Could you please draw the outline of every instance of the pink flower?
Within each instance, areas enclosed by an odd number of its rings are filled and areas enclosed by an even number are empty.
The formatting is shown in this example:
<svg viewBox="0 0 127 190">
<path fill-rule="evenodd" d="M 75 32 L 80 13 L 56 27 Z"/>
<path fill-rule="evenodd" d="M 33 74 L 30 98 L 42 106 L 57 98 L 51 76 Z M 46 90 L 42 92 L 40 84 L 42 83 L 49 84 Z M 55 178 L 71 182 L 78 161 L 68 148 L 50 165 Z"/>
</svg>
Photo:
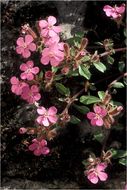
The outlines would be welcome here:
<svg viewBox="0 0 127 190">
<path fill-rule="evenodd" d="M 39 21 L 39 25 L 41 29 L 41 35 L 44 37 L 53 37 L 59 33 L 61 32 L 61 28 L 58 26 L 54 26 L 56 23 L 57 22 L 55 17 L 53 16 L 49 16 L 46 22 L 46 20 L 41 20 Z"/>
<path fill-rule="evenodd" d="M 94 106 L 93 110 L 94 108 L 94 112 L 91 112 L 87 113 L 87 118 L 91 120 L 91 125 L 96 126 L 102 126 L 103 124 L 103 116 L 104 118 L 107 114 L 107 111 L 103 108 L 99 106 Z"/>
<path fill-rule="evenodd" d="M 17 40 L 17 45 L 19 46 L 16 47 L 16 51 L 18 54 L 22 54 L 23 57 L 26 58 L 30 57 L 31 53 L 30 51 L 32 51 L 32 52 L 36 50 L 36 46 L 34 42 L 33 44 L 33 40 L 34 40 L 32 36 L 31 35 L 27 35 L 26 34 L 25 39 L 23 37 L 19 37 Z"/>
<path fill-rule="evenodd" d="M 38 123 L 47 127 L 51 124 L 55 124 L 56 123 L 58 118 L 57 117 L 56 115 L 57 111 L 56 107 L 53 106 L 51 107 L 47 110 L 43 107 L 38 108 L 37 111 L 40 116 L 37 118 L 37 121 Z"/>
<path fill-rule="evenodd" d="M 27 101 L 31 104 L 36 102 L 36 101 L 40 100 L 41 96 L 39 92 L 39 90 L 38 86 L 34 85 L 30 86 L 32 87 L 27 86 L 22 89 L 22 94 L 21 95 L 22 99 L 26 100 Z"/>
<path fill-rule="evenodd" d="M 27 61 L 25 65 L 24 62 L 22 65 L 21 63 L 20 69 L 21 71 L 25 71 L 20 75 L 21 79 L 33 80 L 34 79 L 34 75 L 35 75 L 39 72 L 39 68 L 37 67 L 33 67 L 34 65 L 33 61 Z"/>
<path fill-rule="evenodd" d="M 43 139 L 41 140 L 33 139 L 32 141 L 33 143 L 28 147 L 31 152 L 32 150 L 35 156 L 40 156 L 42 154 L 43 155 L 47 155 L 50 151 L 48 147 L 47 146 L 47 141 Z"/>
<path fill-rule="evenodd" d="M 28 84 L 24 82 L 20 81 L 19 80 L 19 79 L 14 76 L 12 77 L 11 77 L 10 81 L 12 85 L 11 90 L 14 94 L 19 95 L 23 94 L 22 93 L 22 91 L 23 87 L 28 86 Z"/>
<path fill-rule="evenodd" d="M 23 127 L 19 129 L 19 133 L 21 134 L 25 134 L 27 131 L 27 129 Z"/>
<path fill-rule="evenodd" d="M 105 5 L 103 9 L 106 14 L 108 17 L 112 17 L 114 19 L 120 18 L 121 16 L 125 11 L 125 4 L 120 5 L 122 6 L 118 6 L 112 7 L 108 5 Z"/>
<path fill-rule="evenodd" d="M 108 175 L 104 172 L 106 171 L 104 171 L 107 166 L 105 163 L 100 163 L 94 168 L 90 169 L 87 173 L 87 178 L 92 182 L 90 183 L 97 184 L 99 179 L 102 181 L 106 181 L 108 177 Z"/>
<path fill-rule="evenodd" d="M 56 44 L 49 46 L 51 47 L 45 48 L 42 52 L 41 63 L 44 65 L 48 65 L 50 61 L 50 63 L 53 67 L 54 65 L 54 67 L 59 65 L 61 61 L 62 62 L 64 58 L 64 52 L 60 51 L 62 50 L 62 44 L 60 43 L 61 44 Z"/>
</svg>

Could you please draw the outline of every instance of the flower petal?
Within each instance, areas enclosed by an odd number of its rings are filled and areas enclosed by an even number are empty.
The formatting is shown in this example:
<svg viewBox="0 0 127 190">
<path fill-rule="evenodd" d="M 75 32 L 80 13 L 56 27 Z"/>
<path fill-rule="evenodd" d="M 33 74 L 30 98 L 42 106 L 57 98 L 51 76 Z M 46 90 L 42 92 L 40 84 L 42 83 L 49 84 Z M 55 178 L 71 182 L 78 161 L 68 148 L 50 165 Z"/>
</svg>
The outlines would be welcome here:
<svg viewBox="0 0 127 190">
<path fill-rule="evenodd" d="M 30 35 L 26 35 L 25 38 L 25 43 L 28 45 L 34 40 L 32 36 Z"/>
<path fill-rule="evenodd" d="M 43 147 L 41 151 L 42 154 L 45 155 L 49 154 L 50 150 L 48 147 Z"/>
<path fill-rule="evenodd" d="M 40 115 L 44 115 L 47 111 L 43 106 L 41 108 L 40 106 L 37 110 L 37 113 Z"/>
<path fill-rule="evenodd" d="M 42 121 L 43 125 L 47 127 L 48 125 L 49 127 L 49 122 L 47 118 L 45 116 Z"/>
<path fill-rule="evenodd" d="M 53 26 L 52 29 L 53 29 L 55 33 L 60 33 L 61 31 L 61 27 L 59 26 Z"/>
<path fill-rule="evenodd" d="M 23 80 L 27 78 L 27 74 L 24 72 L 25 73 L 21 73 L 20 77 L 22 78 L 20 79 L 24 79 Z"/>
<path fill-rule="evenodd" d="M 22 54 L 24 52 L 24 48 L 19 46 L 17 46 L 16 49 L 17 54 Z"/>
<path fill-rule="evenodd" d="M 88 114 L 87 112 L 87 118 L 91 120 L 92 119 L 97 115 L 93 112 L 89 112 Z"/>
<path fill-rule="evenodd" d="M 31 69 L 31 72 L 36 75 L 38 72 L 39 74 L 39 67 L 35 67 Z"/>
<path fill-rule="evenodd" d="M 55 124 L 56 123 L 58 119 L 56 115 L 52 116 L 54 115 L 49 115 L 48 118 L 51 123 Z"/>
<path fill-rule="evenodd" d="M 30 151 L 34 151 L 38 146 L 38 143 L 34 142 L 36 143 L 31 144 L 28 148 Z"/>
<path fill-rule="evenodd" d="M 18 46 L 23 46 L 24 45 L 24 41 L 23 37 L 19 37 L 16 42 Z"/>
<path fill-rule="evenodd" d="M 57 22 L 55 17 L 54 16 L 50 16 L 49 15 L 48 20 L 49 25 L 54 26 L 52 25 L 56 24 L 56 22 Z"/>
<path fill-rule="evenodd" d="M 98 173 L 98 177 L 99 177 L 101 181 L 106 181 L 108 177 L 108 175 L 104 172 L 100 172 Z"/>
<path fill-rule="evenodd" d="M 88 174 L 87 178 L 92 182 L 90 183 L 97 184 L 98 183 L 98 179 L 97 175 L 93 172 L 89 174 Z"/>
<path fill-rule="evenodd" d="M 49 108 L 48 111 L 48 115 L 55 115 L 57 112 L 57 108 L 54 106 L 53 106 Z"/>
<path fill-rule="evenodd" d="M 36 49 L 36 44 L 34 43 L 30 43 L 28 46 L 29 50 L 31 51 L 35 51 Z"/>
<path fill-rule="evenodd" d="M 35 149 L 34 152 L 35 157 L 36 156 L 40 156 L 42 154 L 41 149 L 40 147 L 39 149 Z"/>
<path fill-rule="evenodd" d="M 25 51 L 22 52 L 22 56 L 25 58 L 31 57 L 30 56 L 31 54 L 29 50 L 27 48 L 23 50 Z"/>
<path fill-rule="evenodd" d="M 28 68 L 33 68 L 34 64 L 33 61 L 27 61 L 26 64 Z"/>
<path fill-rule="evenodd" d="M 11 84 L 15 85 L 19 83 L 18 77 L 17 79 L 14 75 L 13 78 L 12 76 L 10 80 Z"/>
<path fill-rule="evenodd" d="M 29 81 L 34 79 L 34 75 L 32 73 L 28 73 L 27 76 L 27 80 L 29 80 Z"/>
<path fill-rule="evenodd" d="M 98 126 L 102 126 L 103 124 L 103 119 L 102 118 L 98 118 L 97 120 L 96 118 L 96 125 Z"/>
<path fill-rule="evenodd" d="M 48 22 L 45 20 L 40 20 L 39 23 L 40 28 L 46 28 L 48 26 Z"/>
<path fill-rule="evenodd" d="M 20 70 L 22 71 L 26 71 L 28 68 L 27 64 L 24 64 L 24 63 L 20 65 Z"/>
</svg>

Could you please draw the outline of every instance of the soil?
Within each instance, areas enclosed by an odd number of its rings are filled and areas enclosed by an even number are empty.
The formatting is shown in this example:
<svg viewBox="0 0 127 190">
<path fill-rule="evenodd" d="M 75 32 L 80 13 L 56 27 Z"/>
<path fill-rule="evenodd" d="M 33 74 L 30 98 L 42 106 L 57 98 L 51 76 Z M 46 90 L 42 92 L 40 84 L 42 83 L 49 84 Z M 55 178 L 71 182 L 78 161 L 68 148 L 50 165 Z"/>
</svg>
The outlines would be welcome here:
<svg viewBox="0 0 127 190">
<path fill-rule="evenodd" d="M 34 107 L 27 104 L 11 93 L 9 80 L 11 76 L 19 73 L 18 69 L 22 60 L 19 57 L 15 52 L 15 42 L 19 35 L 20 27 L 23 24 L 27 22 L 34 26 L 36 20 L 43 18 L 49 15 L 53 15 L 57 17 L 59 22 L 67 33 L 65 38 L 84 28 L 86 36 L 89 40 L 89 44 L 88 49 L 92 52 L 95 47 L 95 42 L 103 40 L 106 38 L 112 37 L 118 47 L 124 47 L 124 37 L 122 28 L 118 29 L 115 23 L 107 18 L 106 20 L 104 14 L 101 10 L 106 3 L 105 1 L 101 2 L 97 1 L 81 1 L 81 3 L 77 1 L 70 2 L 46 1 L 19 1 L 3 0 L 1 4 L 2 12 L 2 39 L 1 43 L 2 63 L 1 81 L 2 87 L 2 99 L 1 103 L 2 113 L 1 129 L 2 153 L 2 163 L 1 167 L 2 173 L 2 188 L 5 189 L 123 189 L 125 185 L 125 167 L 115 162 L 108 168 L 109 178 L 106 183 L 100 183 L 96 185 L 92 185 L 84 176 L 84 167 L 82 164 L 82 160 L 86 157 L 86 152 L 90 149 L 94 151 L 97 156 L 103 146 L 99 142 L 92 140 L 92 135 L 95 131 L 86 121 L 77 126 L 78 125 L 69 125 L 62 129 L 60 134 L 55 139 L 49 143 L 49 147 L 52 149 L 52 153 L 45 157 L 36 157 L 29 152 L 21 142 L 26 138 L 30 138 L 26 135 L 19 135 L 18 131 L 20 127 L 29 127 L 33 125 L 35 112 Z M 126 146 L 126 140 L 125 129 L 121 130 L 112 130 L 107 144 L 109 147 L 112 143 L 114 147 L 119 147 L 124 150 Z M 96 81 L 115 73 L 112 79 L 115 79 L 116 75 L 119 76 L 119 71 L 115 65 L 120 58 L 121 54 L 118 53 L 115 57 L 116 61 L 111 71 L 109 70 L 103 75 L 95 71 L 95 74 L 91 80 Z M 120 89 L 116 97 L 114 94 L 116 101 L 122 101 L 122 104 L 125 105 L 124 89 Z M 96 86 L 101 90 L 105 90 L 109 80 L 106 80 Z M 120 121 L 125 125 L 125 113 Z M 109 4 L 113 5 L 115 1 L 110 1 Z M 121 4 L 121 0 L 116 4 Z M 74 15 L 70 13 L 75 13 Z"/>
</svg>

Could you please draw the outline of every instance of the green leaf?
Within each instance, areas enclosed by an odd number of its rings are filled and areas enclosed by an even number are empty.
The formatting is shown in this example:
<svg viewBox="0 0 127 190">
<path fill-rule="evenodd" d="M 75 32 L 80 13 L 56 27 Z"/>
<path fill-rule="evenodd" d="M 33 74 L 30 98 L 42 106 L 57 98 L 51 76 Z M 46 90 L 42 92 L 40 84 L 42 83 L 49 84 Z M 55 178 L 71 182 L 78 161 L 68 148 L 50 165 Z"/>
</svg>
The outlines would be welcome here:
<svg viewBox="0 0 127 190">
<path fill-rule="evenodd" d="M 87 160 L 83 160 L 82 163 L 85 167 L 86 166 L 88 165 L 88 161 Z"/>
<path fill-rule="evenodd" d="M 67 89 L 63 84 L 59 83 L 56 83 L 55 85 L 57 90 L 59 90 L 57 91 L 63 95 L 68 96 L 70 95 L 70 91 L 68 87 Z"/>
<path fill-rule="evenodd" d="M 112 154 L 112 155 L 114 159 L 123 158 L 127 156 L 127 151 L 125 150 L 117 150 L 112 148 L 111 150 Z"/>
<path fill-rule="evenodd" d="M 83 62 L 86 62 L 90 60 L 90 56 L 85 55 L 82 59 Z"/>
<path fill-rule="evenodd" d="M 77 32 L 75 35 L 76 37 L 83 38 L 84 36 L 84 32 Z"/>
<path fill-rule="evenodd" d="M 124 84 L 120 82 L 117 82 L 113 84 L 112 87 L 117 88 L 124 88 Z"/>
<path fill-rule="evenodd" d="M 54 81 L 57 81 L 62 79 L 64 77 L 60 75 L 56 75 L 54 79 Z"/>
<path fill-rule="evenodd" d="M 97 70 L 98 70 L 104 73 L 104 72 L 106 69 L 105 65 L 104 64 L 100 62 L 95 62 L 97 63 L 93 63 L 93 64 Z"/>
<path fill-rule="evenodd" d="M 74 104 L 73 103 L 73 107 L 75 107 L 80 113 L 85 114 L 89 112 L 90 111 L 88 107 L 86 106 L 81 106 Z"/>
<path fill-rule="evenodd" d="M 42 70 L 39 74 L 39 78 L 42 79 L 43 77 L 43 72 Z"/>
<path fill-rule="evenodd" d="M 103 91 L 98 91 L 98 95 L 101 100 L 103 100 L 104 96 L 105 96 L 105 92 Z"/>
<path fill-rule="evenodd" d="M 104 139 L 104 137 L 103 133 L 97 132 L 97 134 L 95 134 L 93 139 L 98 141 L 98 142 L 102 143 Z"/>
<path fill-rule="evenodd" d="M 52 65 L 52 72 L 56 73 L 58 71 L 58 67 L 53 67 Z"/>
<path fill-rule="evenodd" d="M 125 65 L 124 61 L 119 61 L 118 66 L 120 72 L 124 72 L 123 71 L 125 67 Z"/>
<path fill-rule="evenodd" d="M 81 120 L 75 116 L 73 115 L 72 114 L 70 121 L 72 124 L 77 124 L 81 122 Z"/>
<path fill-rule="evenodd" d="M 107 61 L 109 64 L 113 64 L 114 62 L 114 58 L 110 57 L 112 56 L 107 56 Z"/>
<path fill-rule="evenodd" d="M 119 163 L 125 166 L 127 166 L 127 158 L 121 158 L 119 161 Z"/>
<path fill-rule="evenodd" d="M 84 104 L 89 105 L 87 104 L 97 103 L 101 101 L 98 97 L 92 96 L 81 96 L 80 98 L 80 102 Z"/>
<path fill-rule="evenodd" d="M 79 68 L 79 74 L 89 80 L 91 78 L 91 74 L 89 70 L 88 71 L 88 67 L 87 69 L 84 65 L 80 65 Z"/>
</svg>

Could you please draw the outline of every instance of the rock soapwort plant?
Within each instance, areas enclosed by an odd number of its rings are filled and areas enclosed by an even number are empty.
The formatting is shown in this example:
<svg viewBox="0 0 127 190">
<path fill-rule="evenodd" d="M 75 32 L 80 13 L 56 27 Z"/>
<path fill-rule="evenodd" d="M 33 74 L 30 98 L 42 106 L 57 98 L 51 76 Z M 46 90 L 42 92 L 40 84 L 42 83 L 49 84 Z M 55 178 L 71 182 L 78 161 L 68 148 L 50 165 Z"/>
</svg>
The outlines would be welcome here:
<svg viewBox="0 0 127 190">
<path fill-rule="evenodd" d="M 70 123 L 76 124 L 80 123 L 80 119 L 71 113 L 70 107 L 73 107 L 82 114 L 87 118 L 93 128 L 101 129 L 105 129 L 108 133 L 102 134 L 101 132 L 93 136 L 99 141 L 102 140 L 102 151 L 100 152 L 100 156 L 96 156 L 93 152 L 89 152 L 88 158 L 83 160 L 83 164 L 85 168 L 84 174 L 91 183 L 95 184 L 101 181 L 105 181 L 108 179 L 107 168 L 111 161 L 110 159 L 117 158 L 120 164 L 125 165 L 125 158 L 127 154 L 125 151 L 108 148 L 106 144 L 108 139 L 109 133 L 116 124 L 117 123 L 124 108 L 122 104 L 117 104 L 113 99 L 113 89 L 122 88 L 125 86 L 125 79 L 127 74 L 120 70 L 121 71 L 121 75 L 109 84 L 106 90 L 96 88 L 96 81 L 94 84 L 91 79 L 96 69 L 98 72 L 105 73 L 109 64 L 111 69 L 114 61 L 113 55 L 119 52 L 125 53 L 127 47 L 122 47 L 115 49 L 113 41 L 110 39 L 106 39 L 102 42 L 98 43 L 103 47 L 104 52 L 100 53 L 96 50 L 92 53 L 86 49 L 89 43 L 89 39 L 80 34 L 76 34 L 74 37 L 63 42 L 61 33 L 62 33 L 61 27 L 56 25 L 57 21 L 54 16 L 50 16 L 43 20 L 37 21 L 34 31 L 28 24 L 22 25 L 20 37 L 16 40 L 16 51 L 23 59 L 19 69 L 21 71 L 19 76 L 14 76 L 10 79 L 11 87 L 11 91 L 29 104 L 33 104 L 36 110 L 35 123 L 30 129 L 29 127 L 25 128 L 23 127 L 19 129 L 19 134 L 28 134 L 35 138 L 30 140 L 32 141 L 25 140 L 27 149 L 36 156 L 45 156 L 52 152 L 48 144 L 48 142 L 56 137 L 63 127 Z M 123 21 L 122 21 L 125 11 L 125 3 L 120 6 L 115 5 L 114 7 L 107 5 L 105 5 L 102 11 L 104 11 L 107 17 L 123 27 Z M 74 88 L 69 85 L 69 80 L 75 78 L 77 81 L 78 86 Z M 49 105 L 44 105 L 46 94 L 52 95 L 48 98 Z M 105 57 L 106 63 L 102 62 Z M 123 83 L 118 81 L 124 79 Z M 103 137 L 104 140 L 100 139 Z M 104 80 L 103 78 L 100 82 Z"/>
</svg>

